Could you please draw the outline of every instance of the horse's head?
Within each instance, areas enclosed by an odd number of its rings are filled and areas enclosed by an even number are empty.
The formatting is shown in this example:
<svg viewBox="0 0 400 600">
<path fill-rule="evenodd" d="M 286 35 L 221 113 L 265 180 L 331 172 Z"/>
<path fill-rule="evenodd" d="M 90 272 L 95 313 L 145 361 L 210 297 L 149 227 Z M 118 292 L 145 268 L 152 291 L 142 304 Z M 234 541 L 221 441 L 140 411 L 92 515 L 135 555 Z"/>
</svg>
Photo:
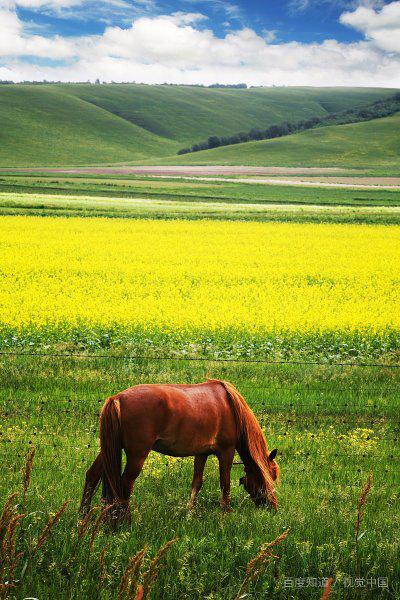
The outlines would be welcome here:
<svg viewBox="0 0 400 600">
<path fill-rule="evenodd" d="M 275 494 L 275 488 L 272 484 L 278 480 L 279 476 L 279 467 L 275 460 L 277 453 L 277 449 L 273 449 L 269 454 L 267 462 L 269 474 L 271 482 L 268 482 L 259 469 L 247 469 L 245 475 L 239 479 L 239 484 L 244 486 L 245 489 L 257 506 L 263 506 L 268 503 L 273 508 L 277 509 L 277 502 Z"/>
</svg>

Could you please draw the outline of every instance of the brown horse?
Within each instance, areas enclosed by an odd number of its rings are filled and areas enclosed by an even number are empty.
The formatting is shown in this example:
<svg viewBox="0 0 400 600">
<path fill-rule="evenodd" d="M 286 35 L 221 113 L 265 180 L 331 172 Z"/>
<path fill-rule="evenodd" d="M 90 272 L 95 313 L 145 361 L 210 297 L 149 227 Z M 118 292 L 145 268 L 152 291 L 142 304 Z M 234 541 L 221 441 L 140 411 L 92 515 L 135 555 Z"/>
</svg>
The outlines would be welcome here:
<svg viewBox="0 0 400 600">
<path fill-rule="evenodd" d="M 216 455 L 219 461 L 220 483 L 222 493 L 221 506 L 228 511 L 230 507 L 230 474 L 235 452 L 239 454 L 244 465 L 245 475 L 240 481 L 257 506 L 268 504 L 277 509 L 274 482 L 278 479 L 279 471 L 275 458 L 277 451 L 268 452 L 266 440 L 255 416 L 241 395 L 230 383 L 217 380 L 209 380 L 204 383 L 192 385 L 156 384 L 135 386 L 107 399 L 103 407 L 100 418 L 100 453 L 87 472 L 81 507 L 82 513 L 87 514 L 94 493 L 101 477 L 103 481 L 103 502 L 119 507 L 120 515 L 129 516 L 129 500 L 135 480 L 140 473 L 147 456 L 152 449 L 166 455 L 179 457 L 194 456 L 194 472 L 189 506 L 193 507 L 202 484 L 204 469 L 208 455 Z M 126 465 L 122 475 L 122 448 L 126 455 Z"/>
</svg>

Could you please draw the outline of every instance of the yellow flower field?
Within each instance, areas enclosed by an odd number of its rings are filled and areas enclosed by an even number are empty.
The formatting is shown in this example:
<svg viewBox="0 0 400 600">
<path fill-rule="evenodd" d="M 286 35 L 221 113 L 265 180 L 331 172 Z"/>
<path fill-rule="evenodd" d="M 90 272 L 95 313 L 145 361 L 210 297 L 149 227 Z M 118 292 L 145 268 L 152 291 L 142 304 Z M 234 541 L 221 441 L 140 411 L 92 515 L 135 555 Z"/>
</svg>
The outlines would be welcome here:
<svg viewBox="0 0 400 600">
<path fill-rule="evenodd" d="M 123 219 L 4 217 L 0 221 L 1 267 L 0 320 L 3 325 L 19 328 L 47 328 L 62 324 L 75 327 L 108 327 L 113 325 L 174 332 L 213 331 L 230 328 L 253 333 L 359 331 L 369 334 L 400 327 L 400 228 L 395 226 L 325 225 L 282 223 L 254 223 L 198 221 L 142 221 Z"/>
</svg>

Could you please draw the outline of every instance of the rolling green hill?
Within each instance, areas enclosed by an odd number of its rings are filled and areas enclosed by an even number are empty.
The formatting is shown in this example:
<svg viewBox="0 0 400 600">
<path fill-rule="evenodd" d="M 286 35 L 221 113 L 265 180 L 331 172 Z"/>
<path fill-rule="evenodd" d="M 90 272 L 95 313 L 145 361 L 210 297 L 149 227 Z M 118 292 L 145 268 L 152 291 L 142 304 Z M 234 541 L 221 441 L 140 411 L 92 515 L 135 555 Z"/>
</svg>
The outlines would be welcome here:
<svg viewBox="0 0 400 600">
<path fill-rule="evenodd" d="M 0 85 L 0 166 L 43 166 L 116 163 L 152 160 L 173 155 L 184 145 L 202 140 L 209 135 L 233 134 L 238 131 L 278 123 L 286 119 L 296 120 L 363 105 L 375 100 L 392 95 L 394 90 L 357 88 L 290 88 L 212 89 L 197 87 L 128 85 L 51 84 L 45 85 Z"/>
<path fill-rule="evenodd" d="M 174 152 L 174 144 L 168 140 L 155 135 L 103 109 L 92 105 L 76 97 L 64 93 L 55 87 L 45 86 L 3 86 L 0 90 L 0 117 L 1 121 L 0 140 L 0 166 L 21 166 L 104 163 L 109 161 L 122 162 L 136 157 L 140 159 L 156 155 L 170 154 Z"/>
<path fill-rule="evenodd" d="M 161 164 L 226 165 L 287 166 L 356 167 L 400 167 L 400 112 L 392 116 L 358 123 L 323 127 L 274 139 L 227 146 L 184 155 L 161 161 Z"/>
<path fill-rule="evenodd" d="M 126 85 L 99 86 L 76 85 L 63 87 L 64 91 L 111 112 L 155 134 L 183 143 L 200 141 L 209 135 L 233 134 L 240 130 L 256 127 L 263 123 L 267 125 L 281 122 L 289 117 L 294 120 L 340 111 L 344 107 L 362 106 L 370 101 L 393 94 L 387 90 L 352 88 L 348 89 L 288 88 L 216 89 L 196 87 L 172 86 Z"/>
</svg>

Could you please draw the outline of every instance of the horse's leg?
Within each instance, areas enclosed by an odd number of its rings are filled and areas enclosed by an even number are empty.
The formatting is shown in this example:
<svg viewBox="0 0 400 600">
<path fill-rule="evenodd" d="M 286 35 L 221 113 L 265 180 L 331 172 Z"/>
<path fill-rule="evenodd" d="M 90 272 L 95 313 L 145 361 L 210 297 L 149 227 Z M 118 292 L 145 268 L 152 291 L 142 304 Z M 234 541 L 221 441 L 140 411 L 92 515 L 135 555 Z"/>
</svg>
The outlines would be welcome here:
<svg viewBox="0 0 400 600">
<path fill-rule="evenodd" d="M 189 509 L 193 509 L 196 503 L 197 496 L 202 486 L 203 480 L 203 475 L 205 466 L 207 459 L 207 455 L 196 455 L 194 459 L 194 469 L 192 483 L 190 500 L 188 505 Z"/>
<path fill-rule="evenodd" d="M 231 469 L 235 452 L 235 447 L 224 450 L 217 455 L 219 462 L 220 483 L 221 491 L 221 507 L 223 510 L 230 511 L 230 481 Z"/>
<path fill-rule="evenodd" d="M 122 500 L 124 505 L 122 508 L 122 513 L 123 511 L 130 521 L 130 516 L 129 501 L 135 481 L 139 475 L 143 467 L 143 465 L 151 449 L 149 449 L 137 455 L 133 455 L 127 453 L 127 461 L 122 477 L 122 484 L 123 496 Z"/>
<path fill-rule="evenodd" d="M 102 474 L 103 469 L 101 455 L 99 454 L 89 469 L 87 470 L 84 488 L 80 507 L 80 511 L 83 516 L 89 513 L 92 498 Z"/>
</svg>

